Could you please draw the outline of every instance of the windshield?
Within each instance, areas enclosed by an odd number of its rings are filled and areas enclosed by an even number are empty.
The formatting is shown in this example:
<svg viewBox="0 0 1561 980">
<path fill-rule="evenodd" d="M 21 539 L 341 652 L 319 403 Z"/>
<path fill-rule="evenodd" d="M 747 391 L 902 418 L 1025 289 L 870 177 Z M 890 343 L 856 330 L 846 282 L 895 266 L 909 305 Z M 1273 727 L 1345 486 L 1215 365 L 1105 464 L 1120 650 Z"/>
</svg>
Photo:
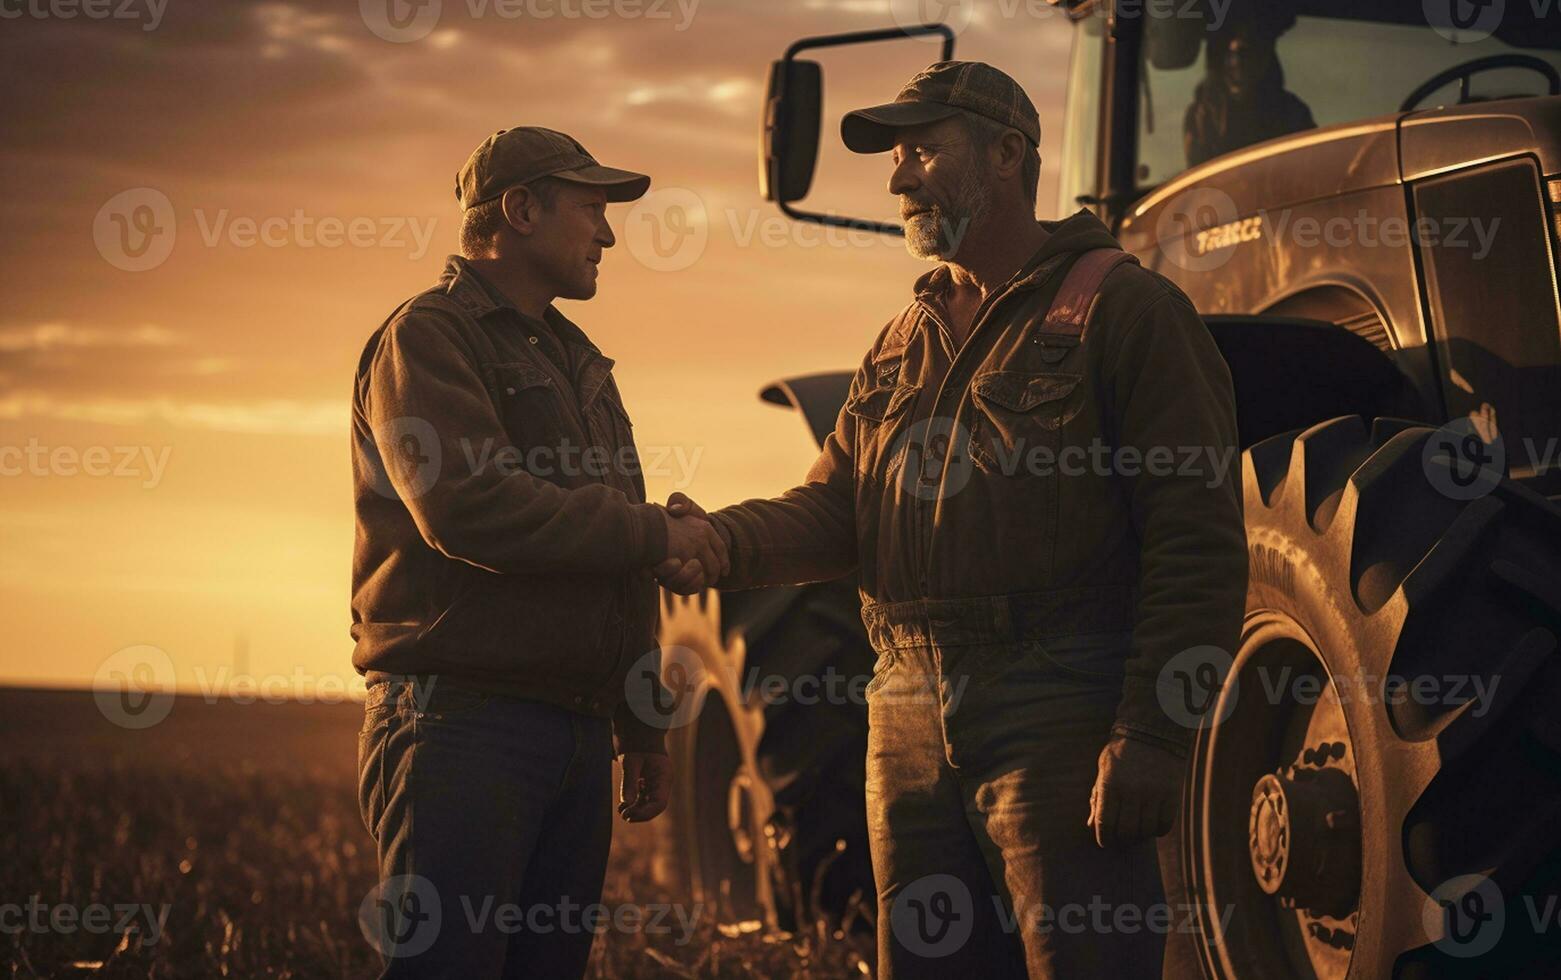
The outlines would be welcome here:
<svg viewBox="0 0 1561 980">
<path fill-rule="evenodd" d="M 1547 17 L 1529 4 L 1506 3 L 1507 10 L 1444 0 L 1451 11 L 1441 24 L 1428 24 L 1427 14 L 1437 3 L 1330 3 L 1301 0 L 1207 0 L 1201 17 L 1148 17 L 1144 19 L 1137 121 L 1136 183 L 1140 188 L 1161 183 L 1185 169 L 1244 146 L 1304 130 L 1393 113 L 1418 86 L 1455 65 L 1494 55 L 1518 54 L 1541 62 L 1532 68 L 1508 66 L 1478 72 L 1472 78 L 1468 102 L 1551 93 L 1551 80 L 1538 70 L 1561 68 L 1561 10 Z M 1460 102 L 1459 83 L 1451 80 L 1418 102 L 1423 107 Z M 1450 20 L 1461 12 L 1466 17 L 1456 25 Z"/>
</svg>

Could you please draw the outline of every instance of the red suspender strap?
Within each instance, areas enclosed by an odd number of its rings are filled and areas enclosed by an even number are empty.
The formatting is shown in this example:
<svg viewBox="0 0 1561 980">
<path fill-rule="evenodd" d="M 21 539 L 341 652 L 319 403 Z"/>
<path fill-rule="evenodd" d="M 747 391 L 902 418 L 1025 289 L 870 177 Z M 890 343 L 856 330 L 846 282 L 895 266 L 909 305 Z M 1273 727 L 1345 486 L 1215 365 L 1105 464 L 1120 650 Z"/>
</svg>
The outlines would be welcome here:
<svg viewBox="0 0 1561 980">
<path fill-rule="evenodd" d="M 1042 333 L 1071 336 L 1081 340 L 1099 296 L 1102 284 L 1107 275 L 1119 265 L 1129 262 L 1137 264 L 1138 260 L 1134 255 L 1118 248 L 1103 247 L 1084 252 L 1073 264 L 1066 275 L 1044 321 Z"/>
</svg>

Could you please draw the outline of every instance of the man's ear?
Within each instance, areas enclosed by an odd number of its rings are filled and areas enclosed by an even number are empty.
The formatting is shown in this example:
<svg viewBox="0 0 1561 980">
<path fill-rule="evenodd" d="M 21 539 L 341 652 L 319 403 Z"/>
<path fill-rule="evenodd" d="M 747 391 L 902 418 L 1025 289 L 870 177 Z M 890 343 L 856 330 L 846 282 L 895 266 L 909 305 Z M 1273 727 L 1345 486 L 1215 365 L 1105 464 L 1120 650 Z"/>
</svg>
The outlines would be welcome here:
<svg viewBox="0 0 1561 980">
<path fill-rule="evenodd" d="M 517 185 L 506 190 L 501 197 L 501 207 L 509 226 L 521 235 L 529 235 L 534 229 L 535 220 L 540 209 L 540 203 L 525 185 Z"/>
<path fill-rule="evenodd" d="M 1015 176 L 1022 173 L 1025 155 L 1034 151 L 1026 137 L 1016 130 L 1009 129 L 993 144 L 990 151 L 994 157 L 991 161 L 997 173 L 1002 177 Z"/>
</svg>

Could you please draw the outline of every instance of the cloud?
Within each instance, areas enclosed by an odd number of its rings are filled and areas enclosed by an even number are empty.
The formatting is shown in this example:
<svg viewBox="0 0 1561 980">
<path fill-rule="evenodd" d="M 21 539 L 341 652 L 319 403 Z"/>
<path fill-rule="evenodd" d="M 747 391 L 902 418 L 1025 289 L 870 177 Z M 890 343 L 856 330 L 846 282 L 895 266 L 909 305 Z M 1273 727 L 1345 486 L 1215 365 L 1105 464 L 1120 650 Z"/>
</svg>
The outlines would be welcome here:
<svg viewBox="0 0 1561 980">
<path fill-rule="evenodd" d="M 125 425 L 164 422 L 178 427 L 247 434 L 337 436 L 346 432 L 350 412 L 344 400 L 307 401 L 286 399 L 224 403 L 193 401 L 170 398 L 134 399 L 108 397 L 84 399 L 59 398 L 45 394 L 25 393 L 0 396 L 0 420 L 8 421 L 41 418 L 98 424 Z"/>
<path fill-rule="evenodd" d="M 165 347 L 178 342 L 174 332 L 155 325 L 144 325 L 121 331 L 73 326 L 69 323 L 47 322 L 24 327 L 0 327 L 0 354 L 47 351 L 60 348 L 143 347 Z"/>
</svg>

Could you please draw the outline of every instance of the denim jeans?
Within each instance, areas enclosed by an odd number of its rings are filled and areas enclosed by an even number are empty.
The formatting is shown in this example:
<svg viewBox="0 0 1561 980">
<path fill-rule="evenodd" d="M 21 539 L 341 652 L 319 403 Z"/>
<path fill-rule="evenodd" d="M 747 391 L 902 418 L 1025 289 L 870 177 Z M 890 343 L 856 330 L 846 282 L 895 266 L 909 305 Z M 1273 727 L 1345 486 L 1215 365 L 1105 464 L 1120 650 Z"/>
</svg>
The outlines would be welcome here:
<svg viewBox="0 0 1561 980">
<path fill-rule="evenodd" d="M 863 614 L 878 657 L 868 696 L 867 804 L 870 845 L 878 891 L 879 977 L 888 978 L 960 976 L 1150 980 L 1160 977 L 1166 928 L 1157 920 L 1167 913 L 1154 840 L 1101 850 L 1086 823 L 1098 759 L 1115 717 L 1131 631 L 1049 634 L 1016 629 L 1000 597 L 868 605 Z"/>
<path fill-rule="evenodd" d="M 386 957 L 384 978 L 580 977 L 585 971 L 598 921 L 584 910 L 600 901 L 612 830 L 610 720 L 578 714 L 547 704 L 489 694 L 442 678 L 377 683 L 369 689 L 358 754 L 360 809 L 378 848 L 381 891 L 363 906 L 364 929 Z"/>
</svg>

